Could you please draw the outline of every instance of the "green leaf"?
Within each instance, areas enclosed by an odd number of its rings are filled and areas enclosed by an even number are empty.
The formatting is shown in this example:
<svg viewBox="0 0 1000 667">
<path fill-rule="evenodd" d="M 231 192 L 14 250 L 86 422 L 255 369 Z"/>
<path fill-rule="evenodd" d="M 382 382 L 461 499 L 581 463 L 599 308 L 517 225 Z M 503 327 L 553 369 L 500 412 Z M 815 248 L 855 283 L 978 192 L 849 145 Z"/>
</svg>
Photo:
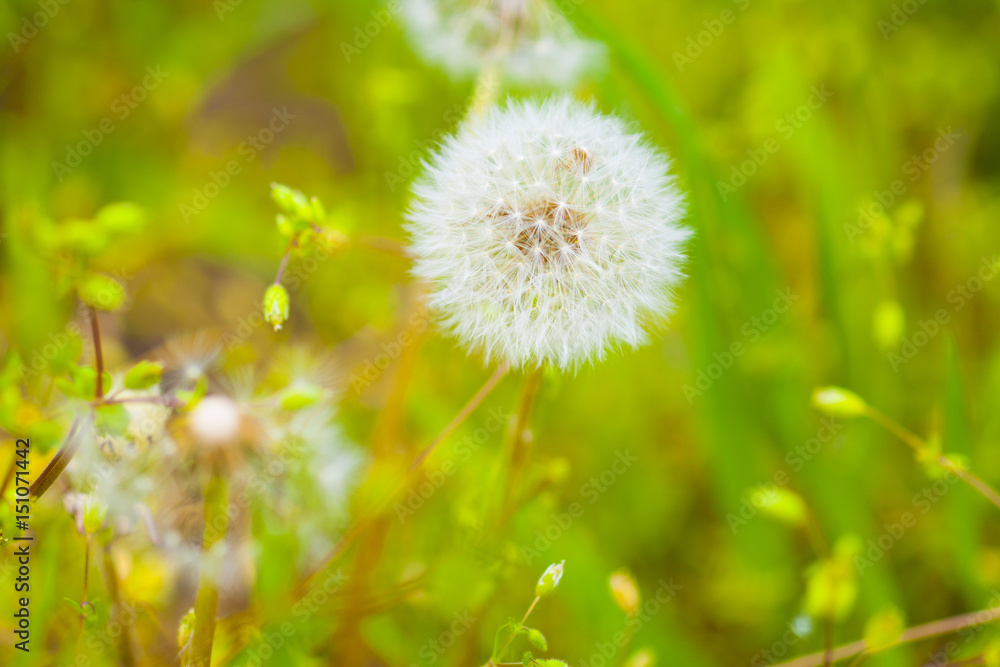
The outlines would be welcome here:
<svg viewBox="0 0 1000 667">
<path fill-rule="evenodd" d="M 147 389 L 158 384 L 162 376 L 163 364 L 159 362 L 147 361 L 145 360 L 140 362 L 127 372 L 125 377 L 124 384 L 127 389 L 136 390 Z"/>
</svg>

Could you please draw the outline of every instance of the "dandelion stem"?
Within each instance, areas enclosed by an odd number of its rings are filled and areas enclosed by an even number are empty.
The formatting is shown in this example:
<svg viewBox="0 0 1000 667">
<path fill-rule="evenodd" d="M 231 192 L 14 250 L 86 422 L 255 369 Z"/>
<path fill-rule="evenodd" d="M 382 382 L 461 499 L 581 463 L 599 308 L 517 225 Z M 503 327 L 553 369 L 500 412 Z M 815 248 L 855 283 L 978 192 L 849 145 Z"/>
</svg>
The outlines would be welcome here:
<svg viewBox="0 0 1000 667">
<path fill-rule="evenodd" d="M 880 411 L 870 406 L 866 406 L 864 414 L 910 446 L 919 456 L 931 450 L 929 445 L 921 438 Z M 946 470 L 950 471 L 1000 509 L 1000 494 L 982 479 L 953 462 L 943 455 L 938 455 L 936 463 Z"/>
<path fill-rule="evenodd" d="M 455 430 L 481 404 L 508 372 L 509 366 L 505 363 L 490 377 L 484 385 L 429 445 L 419 452 L 411 464 L 407 475 L 375 508 L 355 523 L 315 570 L 301 581 L 296 592 L 296 600 L 307 594 L 313 581 L 344 553 L 379 517 L 391 501 L 409 485 L 422 465 L 437 446 Z"/>
<path fill-rule="evenodd" d="M 989 609 L 972 612 L 915 626 L 904 631 L 896 643 L 888 647 L 913 642 L 955 632 L 966 628 L 991 622 L 1000 618 L 1000 606 Z M 833 649 L 831 658 L 836 662 L 853 656 L 865 651 L 874 654 L 875 650 L 868 651 L 865 640 L 857 640 Z M 795 659 L 774 665 L 773 667 L 818 667 L 824 663 L 826 651 L 821 651 L 803 656 Z"/>
<path fill-rule="evenodd" d="M 205 518 L 204 535 L 202 543 L 201 574 L 195 606 L 195 620 L 192 638 L 190 666 L 195 667 L 210 667 L 218 606 L 217 569 L 211 562 L 212 547 L 224 538 L 228 522 L 226 481 L 220 473 L 215 472 L 206 489 L 205 500 Z"/>
<path fill-rule="evenodd" d="M 526 462 L 530 442 L 526 434 L 543 376 L 544 369 L 540 367 L 530 373 L 525 379 L 518 405 L 515 421 L 509 437 L 508 448 L 508 456 L 509 466 L 503 493 L 499 517 L 501 524 L 505 521 L 510 510 L 510 506 L 516 483 Z"/>
</svg>

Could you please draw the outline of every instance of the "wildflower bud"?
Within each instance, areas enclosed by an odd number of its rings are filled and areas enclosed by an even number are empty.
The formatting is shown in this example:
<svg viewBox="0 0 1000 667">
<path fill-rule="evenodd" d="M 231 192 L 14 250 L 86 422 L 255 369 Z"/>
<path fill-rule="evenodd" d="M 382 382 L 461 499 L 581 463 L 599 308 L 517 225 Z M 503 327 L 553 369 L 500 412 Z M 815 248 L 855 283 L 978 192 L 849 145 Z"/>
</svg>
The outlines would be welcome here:
<svg viewBox="0 0 1000 667">
<path fill-rule="evenodd" d="M 295 233 L 296 229 L 294 224 L 285 214 L 276 214 L 276 224 L 280 234 L 290 237 Z"/>
<path fill-rule="evenodd" d="M 287 212 L 308 220 L 311 216 L 312 211 L 309 201 L 305 195 L 301 192 L 284 185 L 276 183 L 271 183 L 271 195 L 276 204 Z"/>
<path fill-rule="evenodd" d="M 123 304 L 125 297 L 124 287 L 117 281 L 102 274 L 88 273 L 77 284 L 77 291 L 81 300 L 89 306 L 99 310 L 110 311 L 116 310 Z"/>
<path fill-rule="evenodd" d="M 874 314 L 873 321 L 873 335 L 882 350 L 888 350 L 894 348 L 899 342 L 903 334 L 905 326 L 905 314 L 899 303 L 894 300 L 886 300 L 879 304 Z"/>
<path fill-rule="evenodd" d="M 898 609 L 893 608 L 869 618 L 865 626 L 864 635 L 865 647 L 867 651 L 874 651 L 890 647 L 898 641 L 905 628 L 903 616 Z"/>
<path fill-rule="evenodd" d="M 137 390 L 147 389 L 159 383 L 162 375 L 163 366 L 160 362 L 142 361 L 127 372 L 124 382 L 126 389 Z"/>
<path fill-rule="evenodd" d="M 801 525 L 806 521 L 807 509 L 804 501 L 799 495 L 788 489 L 781 487 L 768 487 L 753 489 L 753 496 L 761 498 L 761 502 L 755 502 L 762 512 L 777 520 L 790 525 Z"/>
<path fill-rule="evenodd" d="M 868 408 L 863 399 L 854 393 L 839 387 L 825 387 L 816 389 L 813 395 L 813 405 L 822 412 L 830 416 L 849 418 L 863 415 Z"/>
<path fill-rule="evenodd" d="M 179 649 L 183 649 L 188 646 L 192 638 L 195 624 L 195 612 L 192 607 L 182 618 L 179 622 L 177 640 L 177 645 Z"/>
<path fill-rule="evenodd" d="M 644 648 L 633 653 L 626 663 L 625 667 L 652 667 L 655 663 L 655 655 L 650 649 Z"/>
<path fill-rule="evenodd" d="M 631 616 L 638 612 L 640 601 L 640 593 L 634 578 L 627 569 L 621 569 L 611 575 L 609 579 L 609 585 L 613 597 L 617 605 L 627 614 Z"/>
<path fill-rule="evenodd" d="M 99 499 L 93 496 L 89 496 L 85 503 L 83 515 L 83 523 L 84 529 L 88 534 L 93 534 L 99 531 L 104 522 L 107 510 L 107 505 Z"/>
<path fill-rule="evenodd" d="M 146 222 L 146 216 L 141 208 L 131 203 L 123 202 L 108 205 L 99 210 L 94 220 L 105 229 L 111 232 L 122 234 L 139 232 Z"/>
<path fill-rule="evenodd" d="M 289 296 L 287 291 L 281 284 L 275 284 L 267 289 L 264 296 L 264 313 L 266 321 L 272 325 L 275 331 L 280 330 L 289 317 Z"/>
<path fill-rule="evenodd" d="M 527 629 L 527 638 L 531 645 L 542 651 L 547 651 L 547 641 L 543 634 L 538 629 Z"/>
<path fill-rule="evenodd" d="M 298 385 L 285 389 L 280 395 L 280 399 L 282 408 L 289 411 L 296 411 L 313 405 L 323 398 L 323 388 L 312 385 Z"/>
<path fill-rule="evenodd" d="M 565 560 L 558 563 L 550 565 L 545 571 L 538 581 L 535 592 L 537 597 L 543 597 L 549 594 L 558 586 L 563 574 Z"/>
</svg>

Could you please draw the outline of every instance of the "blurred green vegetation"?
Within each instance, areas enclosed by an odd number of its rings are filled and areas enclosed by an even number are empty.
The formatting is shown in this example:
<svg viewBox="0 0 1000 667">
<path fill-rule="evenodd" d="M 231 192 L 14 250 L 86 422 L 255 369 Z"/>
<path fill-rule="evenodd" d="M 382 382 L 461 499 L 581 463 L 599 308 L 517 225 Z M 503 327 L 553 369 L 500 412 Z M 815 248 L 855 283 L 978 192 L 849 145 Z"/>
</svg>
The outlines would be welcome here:
<svg viewBox="0 0 1000 667">
<path fill-rule="evenodd" d="M 505 438 L 502 420 L 513 411 L 522 379 L 510 376 L 432 457 L 408 512 L 393 511 L 338 564 L 330 600 L 301 615 L 293 596 L 295 582 L 349 524 L 344 517 L 313 540 L 285 522 L 269 503 L 253 504 L 246 585 L 222 599 L 215 654 L 218 664 L 471 665 L 486 662 L 497 626 L 528 609 L 537 577 L 550 563 L 566 560 L 563 583 L 532 612 L 553 654 L 575 667 L 601 667 L 654 656 L 658 665 L 762 665 L 823 648 L 823 619 L 809 614 L 818 537 L 765 514 L 752 489 L 772 483 L 797 493 L 827 545 L 857 543 L 871 567 L 848 567 L 858 595 L 835 625 L 837 644 L 864 636 L 871 619 L 894 628 L 895 609 L 909 625 L 983 608 L 1000 588 L 1000 525 L 996 508 L 960 484 L 943 493 L 906 446 L 869 421 L 826 421 L 809 403 L 815 385 L 846 386 L 921 436 L 936 438 L 990 484 L 1000 484 L 1000 287 L 992 276 L 1000 235 L 1000 2 L 984 0 L 941 2 L 755 0 L 622 3 L 594 0 L 568 12 L 580 32 L 609 44 L 608 65 L 574 92 L 628 119 L 670 153 L 689 199 L 696 237 L 678 314 L 648 345 L 572 375 L 546 374 L 535 413 L 523 497 L 507 522 L 487 521 Z M 330 256 L 292 258 L 290 320 L 278 334 L 260 321 L 260 302 L 285 250 L 268 187 L 274 180 L 320 198 L 333 225 L 348 236 L 405 240 L 401 225 L 410 183 L 434 142 L 456 128 L 473 90 L 418 60 L 394 13 L 362 0 L 5 1 L 0 10 L 0 173 L 2 344 L 30 366 L 37 352 L 56 370 L 75 362 L 43 352 L 56 335 L 74 333 L 89 364 L 90 334 L 65 280 L 91 271 L 112 276 L 126 288 L 125 307 L 102 318 L 106 367 L 123 370 L 170 341 L 198 331 L 221 342 L 226 369 L 261 368 L 296 343 L 330 352 L 343 378 L 340 425 L 368 457 L 371 473 L 351 507 L 361 515 L 378 489 L 380 461 L 426 446 L 492 373 L 430 328 L 398 354 L 390 352 L 419 315 L 406 260 L 359 244 Z M 1 550 L 0 663 L 115 665 L 110 649 L 74 663 L 77 613 L 63 598 L 79 599 L 85 542 L 54 493 L 33 510 L 33 651 L 13 651 L 12 547 Z M 194 589 L 153 550 L 121 557 L 123 595 L 141 610 L 134 626 L 140 664 L 174 664 L 176 627 L 194 601 Z M 67 415 L 46 404 L 44 379 L 21 382 L 5 441 L 31 434 L 38 471 L 70 427 Z M 643 613 L 627 650 L 613 646 L 629 622 L 608 587 L 608 576 L 627 566 L 646 602 L 662 598 L 655 613 Z M 930 663 L 948 637 L 872 655 L 867 664 L 889 667 Z M 140 227 L 102 232 L 101 211 L 112 202 L 132 202 L 145 213 Z M 108 621 L 106 578 L 96 563 L 91 573 L 97 616 L 84 630 L 97 638 Z M 870 549 L 907 512 L 917 521 L 875 559 Z M 981 653 L 994 628 L 955 639 L 963 658 Z M 283 623 L 293 623 L 293 635 L 260 652 Z M 387 371 L 371 368 L 383 353 L 395 358 Z M 0 527 L 15 533 L 9 506 Z"/>
</svg>

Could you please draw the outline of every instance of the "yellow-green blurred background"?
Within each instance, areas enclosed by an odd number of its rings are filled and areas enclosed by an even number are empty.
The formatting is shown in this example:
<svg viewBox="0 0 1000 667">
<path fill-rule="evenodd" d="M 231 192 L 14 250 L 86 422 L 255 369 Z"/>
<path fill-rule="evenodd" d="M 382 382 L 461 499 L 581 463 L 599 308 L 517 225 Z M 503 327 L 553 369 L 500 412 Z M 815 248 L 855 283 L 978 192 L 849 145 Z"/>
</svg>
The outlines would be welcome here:
<svg viewBox="0 0 1000 667">
<path fill-rule="evenodd" d="M 531 615 L 554 656 L 576 667 L 632 665 L 763 665 L 822 648 L 824 621 L 806 613 L 809 566 L 818 559 L 807 533 L 765 515 L 750 488 L 776 482 L 804 498 L 829 544 L 854 534 L 863 553 L 908 511 L 917 521 L 855 578 L 858 598 L 834 628 L 837 644 L 861 637 L 868 620 L 897 608 L 910 625 L 985 607 L 1000 587 L 1000 521 L 996 509 L 961 485 L 941 493 L 908 447 L 869 422 L 825 422 L 809 403 L 814 386 L 847 386 L 922 436 L 936 437 L 989 483 L 1000 483 L 1000 281 L 990 280 L 1000 238 L 1000 7 L 997 1 L 592 0 L 563 4 L 580 32 L 608 44 L 608 62 L 573 92 L 624 118 L 671 154 L 689 200 L 695 238 L 678 314 L 648 345 L 572 374 L 546 376 L 534 417 L 526 499 L 501 529 L 485 526 L 480 513 L 506 436 L 490 419 L 513 411 L 521 376 L 509 376 L 427 464 L 435 490 L 411 517 L 391 516 L 341 562 L 349 583 L 267 658 L 233 649 L 296 619 L 291 592 L 309 545 L 261 508 L 248 545 L 254 566 L 246 592 L 221 602 L 224 617 L 256 609 L 251 622 L 220 624 L 217 664 L 479 665 L 487 661 L 497 626 L 527 609 L 537 577 L 550 562 L 567 561 L 563 583 Z M 344 382 L 340 427 L 371 462 L 393 449 L 415 452 L 443 427 L 493 371 L 433 330 L 371 382 L 354 382 L 409 323 L 416 295 L 406 260 L 358 246 L 306 267 L 294 260 L 290 321 L 279 334 L 260 322 L 260 301 L 284 251 L 268 186 L 274 180 L 320 198 L 339 227 L 350 235 L 405 240 L 401 225 L 411 182 L 434 143 L 456 128 L 474 88 L 419 60 L 393 9 L 365 1 L 246 0 L 4 0 L 0 13 L 1 344 L 28 360 L 79 315 L 51 257 L 38 251 L 39 237 L 86 233 L 86 222 L 108 202 L 133 201 L 148 213 L 144 229 L 100 250 L 91 267 L 121 279 L 129 295 L 124 310 L 102 317 L 108 366 L 119 370 L 170 341 L 200 330 L 223 340 L 230 368 L 260 366 L 289 346 L 303 344 L 335 356 Z M 76 613 L 63 597 L 79 599 L 83 542 L 55 493 L 36 506 L 32 654 L 12 650 L 12 583 L 5 577 L 0 625 L 0 663 L 15 665 L 115 664 L 112 650 L 75 662 Z M 149 557 L 133 564 L 124 590 L 143 610 L 135 626 L 140 664 L 176 664 L 175 627 L 194 595 Z M 27 383 L 0 462 L 5 470 L 17 423 L 34 423 L 40 466 L 62 438 L 69 421 L 51 404 L 41 408 L 44 385 Z M 645 600 L 667 600 L 646 614 L 628 648 L 613 646 L 629 623 L 608 589 L 609 574 L 629 567 Z M 949 639 L 899 647 L 868 659 L 871 665 L 924 665 Z M 978 654 L 994 629 L 953 639 L 964 657 Z M 248 140 L 270 124 L 276 131 L 256 149 Z M 92 583 L 98 603 L 108 600 L 96 565 Z M 404 396 L 393 392 L 399 374 L 411 374 Z M 13 572 L 10 546 L 0 552 L 0 568 Z M 379 428 L 390 428 L 395 440 L 380 444 Z M 385 406 L 401 408 L 386 427 Z"/>
</svg>

